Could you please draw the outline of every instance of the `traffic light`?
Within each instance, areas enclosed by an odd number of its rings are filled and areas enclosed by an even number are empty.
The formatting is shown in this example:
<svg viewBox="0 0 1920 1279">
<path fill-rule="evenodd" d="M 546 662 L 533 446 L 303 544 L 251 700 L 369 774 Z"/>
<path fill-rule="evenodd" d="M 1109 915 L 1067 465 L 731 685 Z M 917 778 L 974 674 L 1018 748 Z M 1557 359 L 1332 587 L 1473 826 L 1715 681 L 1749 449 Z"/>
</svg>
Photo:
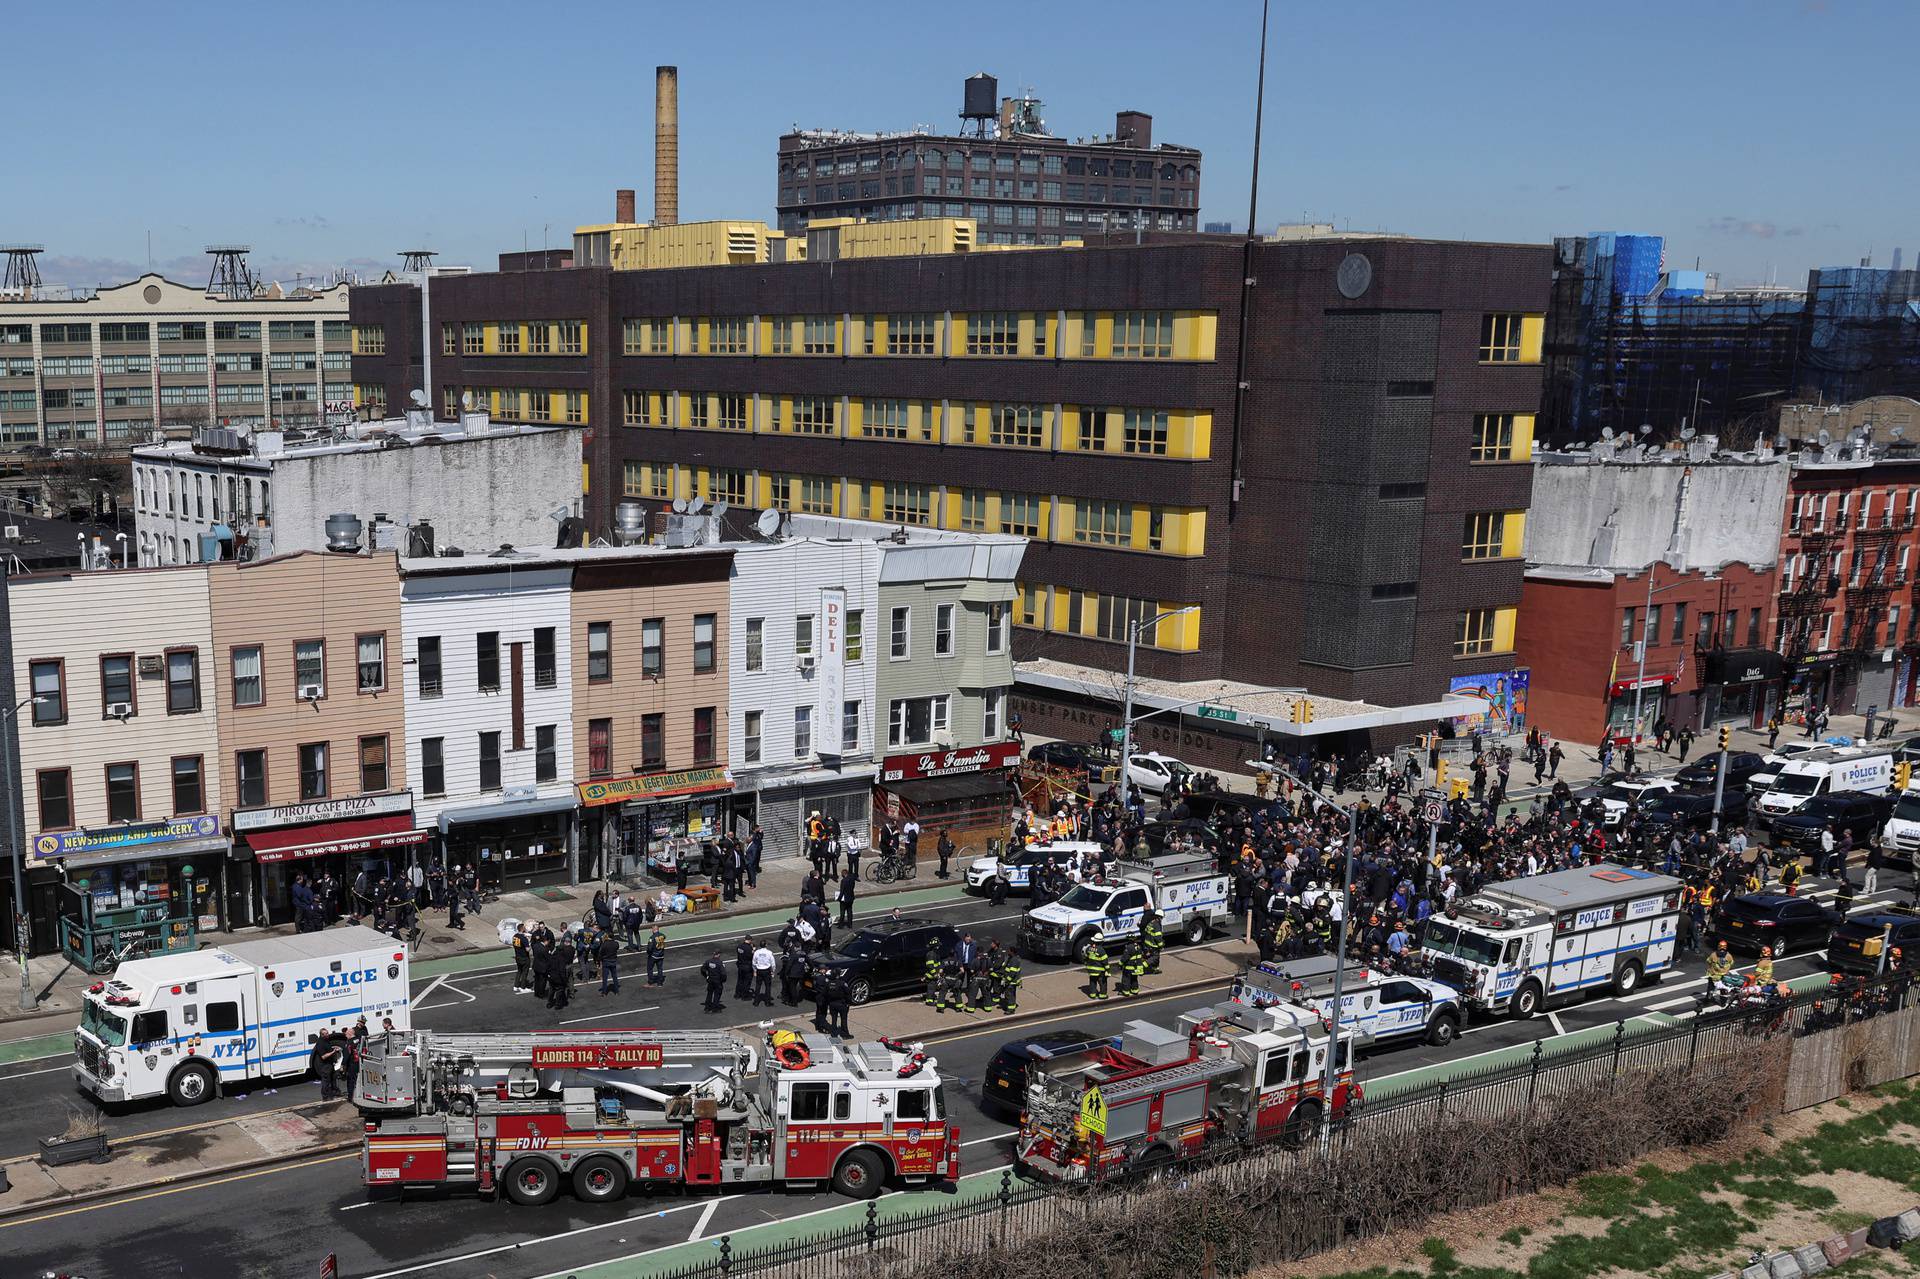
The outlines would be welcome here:
<svg viewBox="0 0 1920 1279">
<path fill-rule="evenodd" d="M 1912 763 L 1904 760 L 1897 763 L 1894 768 L 1895 789 L 1903 792 L 1908 789 L 1912 778 Z"/>
<path fill-rule="evenodd" d="M 1728 751 L 1730 739 L 1730 732 L 1729 728 L 1723 726 L 1719 731 L 1719 749 L 1722 753 Z"/>
<path fill-rule="evenodd" d="M 1449 775 L 1449 762 L 1443 757 L 1436 764 L 1434 781 L 1435 787 L 1444 791 L 1448 787 Z"/>
<path fill-rule="evenodd" d="M 1313 722 L 1313 711 L 1311 702 L 1303 697 L 1296 699 L 1290 708 L 1290 720 L 1295 723 L 1304 725 Z"/>
</svg>

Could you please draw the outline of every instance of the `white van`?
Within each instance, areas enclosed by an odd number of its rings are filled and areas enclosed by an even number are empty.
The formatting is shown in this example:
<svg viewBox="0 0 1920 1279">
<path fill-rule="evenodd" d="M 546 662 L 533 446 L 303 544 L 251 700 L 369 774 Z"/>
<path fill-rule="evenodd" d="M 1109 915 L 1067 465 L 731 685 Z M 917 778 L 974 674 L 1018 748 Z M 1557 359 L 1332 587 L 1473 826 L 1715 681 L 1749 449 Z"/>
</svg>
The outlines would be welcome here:
<svg viewBox="0 0 1920 1279">
<path fill-rule="evenodd" d="M 1912 865 L 1920 865 L 1920 788 L 1911 786 L 1898 796 L 1882 833 L 1882 848 L 1884 853 Z"/>
<path fill-rule="evenodd" d="M 109 1103 L 167 1096 L 177 1105 L 196 1105 L 216 1095 L 220 1086 L 257 1078 L 281 1078 L 306 1073 L 315 1040 L 324 1032 L 348 1030 L 363 1015 L 377 1034 L 385 1017 L 397 1031 L 410 1029 L 409 968 L 406 946 L 371 928 L 356 926 L 124 962 L 113 976 L 87 987 L 75 1040 L 74 1078 L 81 1087 Z"/>
<path fill-rule="evenodd" d="M 1807 753 L 1782 765 L 1769 789 L 1759 799 L 1753 810 L 1757 824 L 1764 828 L 1776 818 L 1797 810 L 1815 796 L 1843 791 L 1885 795 L 1891 788 L 1894 762 L 1893 753 L 1886 748 L 1836 747 Z"/>
</svg>

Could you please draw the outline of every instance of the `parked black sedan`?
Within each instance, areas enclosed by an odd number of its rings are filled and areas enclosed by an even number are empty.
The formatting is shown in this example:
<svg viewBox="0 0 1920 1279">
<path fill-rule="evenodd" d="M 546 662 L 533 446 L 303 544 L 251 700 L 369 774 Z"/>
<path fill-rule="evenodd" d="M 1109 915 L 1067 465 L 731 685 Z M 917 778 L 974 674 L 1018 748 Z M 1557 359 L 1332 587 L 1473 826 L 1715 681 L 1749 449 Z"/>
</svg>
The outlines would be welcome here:
<svg viewBox="0 0 1920 1279">
<path fill-rule="evenodd" d="M 1028 1070 L 1037 1057 L 1036 1050 L 1056 1055 L 1069 1054 L 1112 1042 L 1110 1037 L 1097 1035 L 1079 1028 L 1062 1028 L 1011 1041 L 1003 1045 L 989 1062 L 982 1081 L 981 1094 L 982 1109 L 991 1115 L 1016 1116 L 1024 1107 Z"/>
<path fill-rule="evenodd" d="M 924 990 L 926 954 L 931 946 L 945 956 L 960 937 L 951 925 L 924 918 L 910 918 L 897 921 L 881 921 L 862 928 L 848 936 L 834 951 L 814 955 L 803 983 L 809 994 L 825 969 L 834 968 L 845 974 L 853 1005 L 865 1004 L 877 995 Z"/>
<path fill-rule="evenodd" d="M 1920 961 L 1920 914 L 1908 910 L 1890 909 L 1869 911 L 1845 917 L 1833 930 L 1827 945 L 1827 966 L 1833 970 L 1871 976 L 1880 972 L 1887 956 L 1882 954 L 1899 948 L 1910 961 Z"/>
<path fill-rule="evenodd" d="M 1663 845 L 1676 826 L 1683 834 L 1711 829 L 1715 799 L 1711 792 L 1673 791 L 1655 795 L 1641 809 L 1643 829 L 1649 837 Z M 1720 808 L 1721 829 L 1744 826 L 1747 816 L 1748 801 L 1744 790 L 1729 790 L 1722 796 Z"/>
<path fill-rule="evenodd" d="M 1774 959 L 1821 947 L 1844 915 L 1809 899 L 1784 894 L 1760 893 L 1729 898 L 1717 909 L 1708 931 L 1714 940 L 1725 940 L 1730 947 L 1757 952 L 1763 946 L 1771 946 Z"/>
<path fill-rule="evenodd" d="M 1892 805 L 1892 797 L 1856 792 L 1840 791 L 1812 797 L 1796 810 L 1776 816 L 1770 825 L 1773 846 L 1805 851 L 1819 847 L 1823 832 L 1831 827 L 1837 839 L 1842 832 L 1852 832 L 1854 846 L 1861 849 L 1885 824 Z"/>
<path fill-rule="evenodd" d="M 1762 755 L 1750 752 L 1729 752 L 1726 789 L 1729 793 L 1737 789 L 1744 790 L 1750 777 L 1757 772 L 1772 771 Z M 1711 791 L 1715 786 L 1720 757 L 1717 751 L 1698 758 L 1676 772 L 1675 779 L 1683 786 Z"/>
</svg>

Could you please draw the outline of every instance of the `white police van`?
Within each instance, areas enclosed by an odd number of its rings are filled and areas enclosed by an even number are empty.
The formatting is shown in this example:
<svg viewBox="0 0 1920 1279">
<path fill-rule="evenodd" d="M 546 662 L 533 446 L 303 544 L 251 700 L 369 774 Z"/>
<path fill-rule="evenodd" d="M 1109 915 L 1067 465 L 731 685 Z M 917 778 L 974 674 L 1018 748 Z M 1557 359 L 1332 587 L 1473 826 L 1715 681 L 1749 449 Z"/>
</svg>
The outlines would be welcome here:
<svg viewBox="0 0 1920 1279">
<path fill-rule="evenodd" d="M 1434 1046 L 1446 1046 L 1459 1034 L 1467 1015 L 1459 990 L 1440 982 L 1384 972 L 1376 968 L 1349 963 L 1341 983 L 1342 1025 L 1353 1029 L 1359 1047 L 1423 1037 Z M 1286 1003 L 1313 1008 L 1324 1019 L 1331 1016 L 1336 959 L 1329 955 L 1294 960 L 1256 962 L 1232 983 L 1230 1001 L 1257 1008 Z"/>
<path fill-rule="evenodd" d="M 384 1018 L 397 1030 L 410 1030 L 409 967 L 406 946 L 371 928 L 355 926 L 124 962 L 112 977 L 87 987 L 75 1041 L 74 1080 L 99 1099 L 115 1102 L 166 1096 L 177 1105 L 195 1105 L 212 1097 L 223 1084 L 300 1075 L 307 1070 L 315 1040 L 328 1031 L 347 1031 L 362 1015 L 377 1034 Z"/>
<path fill-rule="evenodd" d="M 1800 809 L 1813 797 L 1836 792 L 1856 792 L 1881 795 L 1892 789 L 1894 761 L 1892 750 L 1885 747 L 1835 747 L 1806 753 L 1782 765 L 1771 784 L 1751 810 L 1759 828 L 1769 828 L 1774 819 Z"/>
<path fill-rule="evenodd" d="M 965 881 L 969 891 L 987 893 L 996 874 L 1004 872 L 1010 889 L 1016 892 L 1030 892 L 1034 867 L 1042 866 L 1051 858 L 1057 866 L 1064 867 L 1079 853 L 1096 859 L 1102 850 L 1098 842 L 1069 840 L 1038 843 L 1022 847 L 1003 849 L 998 857 L 991 856 L 974 859 L 966 870 Z"/>
</svg>

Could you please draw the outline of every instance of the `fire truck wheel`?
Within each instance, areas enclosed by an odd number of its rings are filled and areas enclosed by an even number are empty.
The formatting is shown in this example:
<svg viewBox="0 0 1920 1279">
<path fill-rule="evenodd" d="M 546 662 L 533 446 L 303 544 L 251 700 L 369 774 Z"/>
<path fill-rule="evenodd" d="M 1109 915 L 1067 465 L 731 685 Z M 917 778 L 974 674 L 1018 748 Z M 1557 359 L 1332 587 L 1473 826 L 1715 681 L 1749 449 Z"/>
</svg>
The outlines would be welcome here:
<svg viewBox="0 0 1920 1279">
<path fill-rule="evenodd" d="M 629 1178 L 624 1164 L 611 1156 L 597 1155 L 583 1161 L 572 1171 L 572 1182 L 575 1195 L 580 1201 L 596 1203 L 618 1201 L 627 1191 Z"/>
<path fill-rule="evenodd" d="M 506 1195 L 515 1203 L 526 1206 L 542 1205 L 553 1199 L 559 1188 L 558 1170 L 544 1159 L 524 1158 L 510 1165 L 503 1180 Z"/>
<path fill-rule="evenodd" d="M 194 1063 L 184 1066 L 174 1073 L 168 1084 L 168 1090 L 171 1101 L 177 1106 L 191 1106 L 200 1104 L 211 1098 L 215 1091 L 215 1078 L 211 1069 L 204 1065 Z"/>
<path fill-rule="evenodd" d="M 869 1150 L 854 1150 L 843 1156 L 832 1175 L 832 1188 L 841 1195 L 855 1199 L 872 1199 L 880 1194 L 884 1179 L 884 1168 L 878 1155 Z"/>
<path fill-rule="evenodd" d="M 1615 998 L 1622 998 L 1632 993 L 1640 987 L 1642 972 L 1640 965 L 1636 962 L 1629 961 L 1621 966 L 1615 974 L 1612 985 Z"/>
<path fill-rule="evenodd" d="M 1142 1152 L 1134 1162 L 1133 1171 L 1141 1181 L 1149 1184 L 1157 1182 L 1174 1160 L 1173 1152 L 1165 1146 L 1156 1145 Z"/>
<path fill-rule="evenodd" d="M 1310 1101 L 1297 1106 L 1287 1120 L 1284 1131 L 1284 1139 L 1287 1145 L 1298 1148 L 1311 1144 L 1318 1136 L 1322 1121 L 1322 1112 L 1319 1103 Z"/>
<path fill-rule="evenodd" d="M 1511 1009 L 1513 1017 L 1518 1020 L 1530 1019 L 1538 1014 L 1541 1008 L 1542 997 L 1538 983 L 1528 982 L 1522 985 L 1512 998 Z"/>
<path fill-rule="evenodd" d="M 1189 919 L 1185 931 L 1186 942 L 1191 945 L 1200 945 L 1206 940 L 1208 932 L 1208 925 L 1204 918 L 1197 914 Z"/>
<path fill-rule="evenodd" d="M 1429 1024 L 1425 1040 L 1430 1046 L 1445 1047 L 1457 1037 L 1460 1029 L 1459 1018 L 1446 1012 L 1435 1016 Z"/>
</svg>

